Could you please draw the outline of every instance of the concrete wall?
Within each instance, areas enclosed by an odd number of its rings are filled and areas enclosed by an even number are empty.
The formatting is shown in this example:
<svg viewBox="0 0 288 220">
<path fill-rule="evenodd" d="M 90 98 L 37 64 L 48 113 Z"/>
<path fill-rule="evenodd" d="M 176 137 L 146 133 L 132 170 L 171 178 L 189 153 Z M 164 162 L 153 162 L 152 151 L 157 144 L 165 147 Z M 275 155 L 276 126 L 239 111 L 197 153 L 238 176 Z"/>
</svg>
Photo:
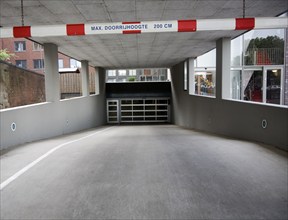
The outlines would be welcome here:
<svg viewBox="0 0 288 220">
<path fill-rule="evenodd" d="M 66 100 L 48 103 L 44 103 L 1 110 L 0 113 L 1 120 L 0 121 L 0 127 L 1 131 L 0 144 L 1 149 L 3 149 L 20 144 L 65 134 L 102 125 L 106 123 L 105 74 L 104 69 L 99 69 L 100 95 L 95 95 L 86 97 L 82 97 Z M 11 126 L 12 122 L 16 124 L 16 130 L 12 131 Z"/>
<path fill-rule="evenodd" d="M 285 80 L 284 87 L 284 92 L 285 90 L 284 97 L 284 101 L 285 105 L 288 105 L 288 27 L 286 30 L 286 35 L 285 48 L 286 46 L 285 52 L 286 50 L 285 55 L 285 60 L 284 77 L 284 82 Z"/>
<path fill-rule="evenodd" d="M 122 83 L 107 83 L 106 86 L 106 97 L 109 98 L 122 98 L 145 97 L 171 97 L 171 83 L 169 82 L 126 82 Z"/>
<path fill-rule="evenodd" d="M 282 107 L 277 107 L 260 104 L 255 104 L 240 101 L 224 100 L 220 99 L 189 95 L 188 92 L 183 90 L 183 63 L 174 66 L 171 71 L 172 79 L 172 121 L 177 125 L 192 129 L 196 129 L 226 136 L 265 143 L 284 149 L 288 151 L 288 108 Z M 263 119 L 267 119 L 268 126 L 264 129 L 261 124 Z"/>
</svg>

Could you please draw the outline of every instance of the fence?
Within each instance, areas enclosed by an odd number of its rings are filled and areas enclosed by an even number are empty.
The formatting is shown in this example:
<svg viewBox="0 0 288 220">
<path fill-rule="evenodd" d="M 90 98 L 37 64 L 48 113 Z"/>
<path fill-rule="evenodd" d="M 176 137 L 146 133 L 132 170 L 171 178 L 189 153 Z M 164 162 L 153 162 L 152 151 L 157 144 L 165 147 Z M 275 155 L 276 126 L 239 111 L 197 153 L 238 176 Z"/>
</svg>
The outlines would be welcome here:
<svg viewBox="0 0 288 220">
<path fill-rule="evenodd" d="M 61 99 L 75 97 L 80 96 L 82 92 L 81 79 L 81 74 L 77 73 L 62 73 L 64 74 L 60 74 L 60 85 Z M 90 94 L 95 94 L 95 73 L 91 72 L 90 74 L 89 72 L 89 88 Z"/>
<path fill-rule="evenodd" d="M 282 65 L 284 62 L 284 57 L 283 50 L 282 50 L 279 48 L 252 48 L 254 49 L 249 49 L 246 51 L 245 58 L 245 65 Z"/>
</svg>

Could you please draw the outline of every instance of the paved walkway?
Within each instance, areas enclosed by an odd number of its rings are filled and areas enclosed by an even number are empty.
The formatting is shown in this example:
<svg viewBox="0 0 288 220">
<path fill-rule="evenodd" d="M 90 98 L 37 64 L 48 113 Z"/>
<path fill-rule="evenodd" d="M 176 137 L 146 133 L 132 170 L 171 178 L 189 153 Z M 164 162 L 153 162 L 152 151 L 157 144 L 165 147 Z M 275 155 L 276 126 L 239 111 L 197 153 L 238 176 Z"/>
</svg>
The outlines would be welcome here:
<svg viewBox="0 0 288 220">
<path fill-rule="evenodd" d="M 248 142 L 224 138 L 184 129 L 171 125 L 159 125 L 153 126 L 143 125 L 141 126 L 126 126 L 104 127 L 42 141 L 26 144 L 9 151 L 1 156 L 1 219 L 215 219 L 228 220 L 288 219 L 288 174 L 287 153 L 270 147 Z"/>
</svg>

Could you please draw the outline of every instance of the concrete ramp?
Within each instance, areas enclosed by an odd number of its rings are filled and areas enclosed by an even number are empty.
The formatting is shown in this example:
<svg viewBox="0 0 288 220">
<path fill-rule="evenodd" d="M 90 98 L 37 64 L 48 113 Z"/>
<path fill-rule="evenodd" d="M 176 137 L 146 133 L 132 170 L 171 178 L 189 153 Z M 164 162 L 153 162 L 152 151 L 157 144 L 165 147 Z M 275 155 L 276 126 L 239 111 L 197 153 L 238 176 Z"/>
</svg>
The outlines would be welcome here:
<svg viewBox="0 0 288 220">
<path fill-rule="evenodd" d="M 9 151 L 1 156 L 1 185 L 11 177 L 16 177 L 1 190 L 1 219 L 287 219 L 288 215 L 287 206 L 287 188 L 288 184 L 287 175 L 287 154 L 270 146 L 263 146 L 259 144 L 224 138 L 190 130 L 186 130 L 173 125 L 161 125 L 151 126 L 125 126 L 103 127 L 52 139 L 28 144 Z M 27 170 L 20 175 L 14 175 L 26 166 Z"/>
</svg>

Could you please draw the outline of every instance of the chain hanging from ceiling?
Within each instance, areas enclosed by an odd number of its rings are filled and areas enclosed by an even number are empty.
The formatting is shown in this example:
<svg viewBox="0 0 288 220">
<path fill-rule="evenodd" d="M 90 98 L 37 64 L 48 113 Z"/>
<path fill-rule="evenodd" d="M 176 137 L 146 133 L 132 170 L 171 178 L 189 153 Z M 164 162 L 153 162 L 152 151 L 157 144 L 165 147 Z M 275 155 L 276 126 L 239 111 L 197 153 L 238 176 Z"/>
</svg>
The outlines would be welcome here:
<svg viewBox="0 0 288 220">
<path fill-rule="evenodd" d="M 243 18 L 245 18 L 245 16 L 246 4 L 245 0 L 243 0 Z"/>
<path fill-rule="evenodd" d="M 23 0 L 21 0 L 21 21 L 23 27 L 24 25 L 24 13 Z"/>
</svg>

